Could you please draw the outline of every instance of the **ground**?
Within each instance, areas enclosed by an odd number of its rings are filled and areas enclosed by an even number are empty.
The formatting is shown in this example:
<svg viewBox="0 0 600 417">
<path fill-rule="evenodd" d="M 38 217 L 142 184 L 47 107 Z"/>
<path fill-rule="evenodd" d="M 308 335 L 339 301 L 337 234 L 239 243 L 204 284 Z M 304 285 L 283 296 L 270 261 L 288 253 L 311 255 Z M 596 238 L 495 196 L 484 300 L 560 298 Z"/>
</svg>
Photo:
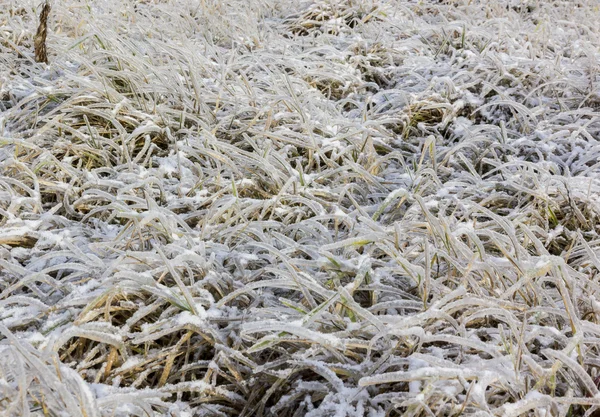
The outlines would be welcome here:
<svg viewBox="0 0 600 417">
<path fill-rule="evenodd" d="M 47 42 L 48 64 L 34 62 L 33 44 L 42 4 L 37 0 L 0 0 L 0 416 L 372 416 L 597 416 L 600 409 L 600 303 L 600 75 L 600 11 L 597 1 L 457 0 L 438 1 L 350 0 L 76 0 L 52 1 Z"/>
</svg>

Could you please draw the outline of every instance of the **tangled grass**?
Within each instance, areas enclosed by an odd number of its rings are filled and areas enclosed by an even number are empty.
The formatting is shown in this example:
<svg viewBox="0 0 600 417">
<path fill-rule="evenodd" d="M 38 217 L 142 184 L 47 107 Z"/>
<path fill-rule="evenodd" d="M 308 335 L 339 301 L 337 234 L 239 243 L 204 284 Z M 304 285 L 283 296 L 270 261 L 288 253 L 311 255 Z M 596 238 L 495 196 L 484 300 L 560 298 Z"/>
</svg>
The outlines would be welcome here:
<svg viewBox="0 0 600 417">
<path fill-rule="evenodd" d="M 600 303 L 600 122 L 598 5 L 595 0 L 468 1 L 316 0 L 310 2 L 254 0 L 54 1 L 48 35 L 49 65 L 35 63 L 32 53 L 38 5 L 36 0 L 0 0 L 0 415 L 13 416 L 571 416 L 600 414 Z"/>
</svg>

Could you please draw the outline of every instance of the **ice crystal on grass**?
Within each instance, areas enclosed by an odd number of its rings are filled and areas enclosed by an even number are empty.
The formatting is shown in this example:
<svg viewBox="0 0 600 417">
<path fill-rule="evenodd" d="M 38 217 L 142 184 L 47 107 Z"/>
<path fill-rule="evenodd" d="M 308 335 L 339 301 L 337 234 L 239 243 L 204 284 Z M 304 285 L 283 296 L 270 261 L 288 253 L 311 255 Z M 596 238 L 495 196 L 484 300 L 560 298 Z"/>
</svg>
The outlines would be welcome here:
<svg viewBox="0 0 600 417">
<path fill-rule="evenodd" d="M 600 165 L 597 56 L 600 33 L 594 21 L 597 5 L 594 1 L 304 1 L 77 1 L 53 2 L 48 24 L 47 48 L 49 65 L 35 62 L 32 49 L 39 4 L 8 0 L 0 8 L 0 415 L 137 416 L 557 416 L 598 414 L 599 375 Z"/>
</svg>

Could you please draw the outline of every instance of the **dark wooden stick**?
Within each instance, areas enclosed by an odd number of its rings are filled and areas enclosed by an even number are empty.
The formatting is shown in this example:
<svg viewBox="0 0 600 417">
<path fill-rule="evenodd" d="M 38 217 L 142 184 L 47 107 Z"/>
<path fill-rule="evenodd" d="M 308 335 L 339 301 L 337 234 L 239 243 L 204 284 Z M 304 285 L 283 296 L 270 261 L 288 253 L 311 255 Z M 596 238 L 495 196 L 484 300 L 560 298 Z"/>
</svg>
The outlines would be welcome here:
<svg viewBox="0 0 600 417">
<path fill-rule="evenodd" d="M 42 9 L 39 19 L 39 25 L 34 39 L 35 57 L 36 62 L 43 62 L 47 64 L 48 60 L 46 46 L 47 26 L 47 22 L 50 11 L 50 5 L 48 1 L 46 1 Z"/>
</svg>

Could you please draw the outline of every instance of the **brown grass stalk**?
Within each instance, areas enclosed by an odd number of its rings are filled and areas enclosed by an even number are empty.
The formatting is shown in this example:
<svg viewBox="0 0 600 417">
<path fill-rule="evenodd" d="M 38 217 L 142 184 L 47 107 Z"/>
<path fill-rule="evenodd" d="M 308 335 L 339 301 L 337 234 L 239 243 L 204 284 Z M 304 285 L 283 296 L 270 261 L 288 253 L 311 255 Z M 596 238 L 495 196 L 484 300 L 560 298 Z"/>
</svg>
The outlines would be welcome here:
<svg viewBox="0 0 600 417">
<path fill-rule="evenodd" d="M 48 60 L 46 43 L 47 33 L 47 23 L 49 14 L 51 9 L 50 5 L 47 0 L 44 5 L 40 14 L 39 20 L 39 24 L 34 40 L 35 58 L 36 62 L 42 62 L 47 64 Z"/>
</svg>

